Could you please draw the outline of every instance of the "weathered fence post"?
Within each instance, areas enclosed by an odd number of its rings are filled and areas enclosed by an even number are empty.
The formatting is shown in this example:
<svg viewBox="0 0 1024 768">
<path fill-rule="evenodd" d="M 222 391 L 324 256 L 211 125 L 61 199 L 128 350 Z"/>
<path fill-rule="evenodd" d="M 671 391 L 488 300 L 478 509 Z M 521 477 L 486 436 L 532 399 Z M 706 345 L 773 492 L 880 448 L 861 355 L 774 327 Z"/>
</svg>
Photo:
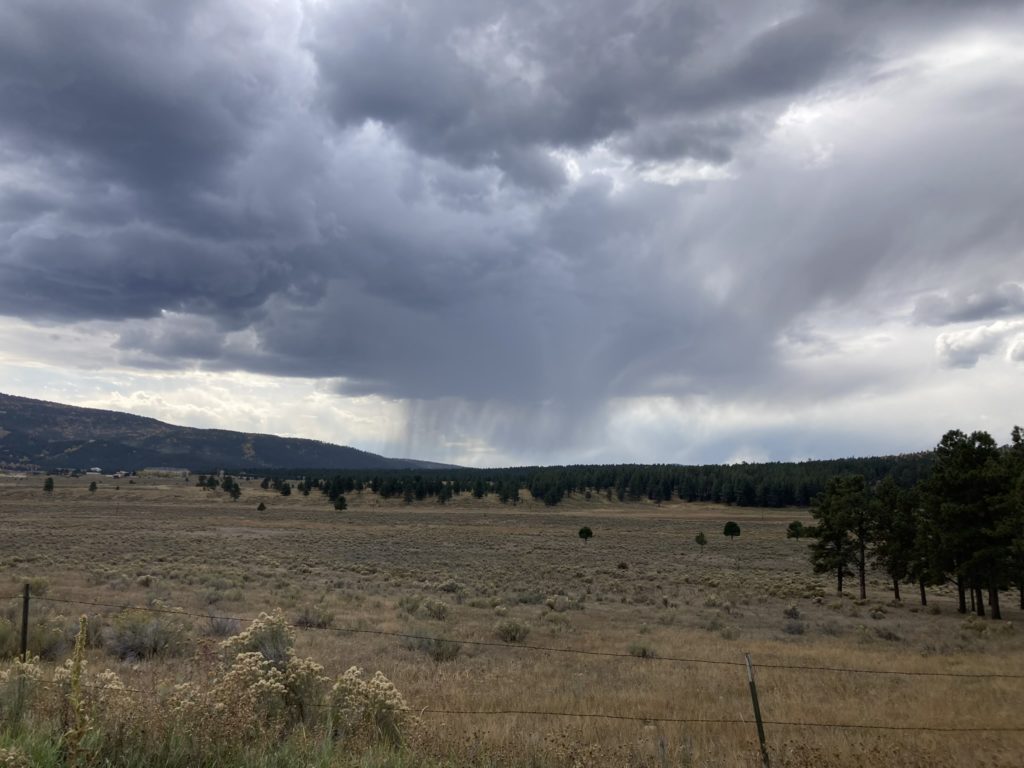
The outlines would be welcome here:
<svg viewBox="0 0 1024 768">
<path fill-rule="evenodd" d="M 770 764 L 765 735 L 763 722 L 758 699 L 756 686 L 753 673 L 753 668 L 750 654 L 745 652 L 745 658 L 749 684 L 762 758 L 762 763 L 765 768 L 770 768 Z"/>
<path fill-rule="evenodd" d="M 30 600 L 30 586 L 27 582 L 24 586 L 22 612 L 21 641 L 20 649 L 22 662 L 27 662 L 28 640 L 29 604 Z"/>
</svg>

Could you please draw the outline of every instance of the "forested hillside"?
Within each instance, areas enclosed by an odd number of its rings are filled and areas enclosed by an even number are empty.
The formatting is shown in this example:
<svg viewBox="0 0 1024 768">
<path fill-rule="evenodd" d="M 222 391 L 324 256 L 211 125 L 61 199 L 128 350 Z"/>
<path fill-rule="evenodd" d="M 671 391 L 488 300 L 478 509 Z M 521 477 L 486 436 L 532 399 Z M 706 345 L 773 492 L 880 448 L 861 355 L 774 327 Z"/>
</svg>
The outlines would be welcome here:
<svg viewBox="0 0 1024 768">
<path fill-rule="evenodd" d="M 0 467 L 50 470 L 59 468 L 86 469 L 94 466 L 109 470 L 135 470 L 155 466 L 171 466 L 203 471 L 244 465 L 255 468 L 276 467 L 306 467 L 360 469 L 386 469 L 444 467 L 440 464 L 404 459 L 392 459 L 356 449 L 313 440 L 213 429 L 199 429 L 172 425 L 150 418 L 112 411 L 76 407 L 4 394 L 0 393 Z"/>
</svg>

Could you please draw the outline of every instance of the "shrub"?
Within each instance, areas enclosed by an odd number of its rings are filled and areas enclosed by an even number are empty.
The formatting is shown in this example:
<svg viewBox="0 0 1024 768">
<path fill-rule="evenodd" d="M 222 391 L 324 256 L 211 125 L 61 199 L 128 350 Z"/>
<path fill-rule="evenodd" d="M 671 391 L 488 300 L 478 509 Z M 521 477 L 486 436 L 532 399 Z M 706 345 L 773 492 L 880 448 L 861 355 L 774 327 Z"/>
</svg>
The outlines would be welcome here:
<svg viewBox="0 0 1024 768">
<path fill-rule="evenodd" d="M 530 605 L 537 605 L 542 604 L 545 600 L 545 596 L 542 592 L 536 591 L 538 592 L 524 592 L 509 596 L 508 602 Z"/>
<path fill-rule="evenodd" d="M 399 598 L 398 603 L 398 608 L 403 611 L 411 615 L 416 614 L 422 602 L 422 597 L 415 595 L 407 595 Z"/>
<path fill-rule="evenodd" d="M 892 642 L 898 642 L 902 640 L 901 636 L 889 629 L 884 627 L 875 627 L 875 635 L 880 639 Z"/>
<path fill-rule="evenodd" d="M 314 704 L 289 695 L 288 672 L 256 652 L 241 652 L 225 659 L 224 665 L 205 687 L 191 682 L 177 686 L 171 695 L 170 708 L 175 727 L 187 741 L 193 752 L 207 753 L 240 750 L 247 744 L 267 735 L 279 739 L 289 723 L 301 720 L 310 706 L 303 708 L 303 704 Z M 318 674 L 316 682 L 322 687 L 327 680 Z"/>
<path fill-rule="evenodd" d="M 449 612 L 449 606 L 444 601 L 428 598 L 422 604 L 423 613 L 429 618 L 441 621 L 445 620 L 448 616 Z"/>
<path fill-rule="evenodd" d="M 784 617 L 791 619 L 796 620 L 801 618 L 801 613 L 796 605 L 791 604 L 783 611 Z"/>
<path fill-rule="evenodd" d="M 37 596 L 41 597 L 47 593 L 49 588 L 49 581 L 43 577 L 32 577 L 27 580 L 31 596 Z"/>
<path fill-rule="evenodd" d="M 523 642 L 529 634 L 530 630 L 529 626 L 514 619 L 497 622 L 494 629 L 496 636 L 504 642 L 513 643 Z"/>
<path fill-rule="evenodd" d="M 14 725 L 21 721 L 31 701 L 38 691 L 39 683 L 44 679 L 38 657 L 31 657 L 25 662 L 16 659 L 10 667 L 0 671 L 0 723 Z"/>
<path fill-rule="evenodd" d="M 314 714 L 327 680 L 323 675 L 323 668 L 311 660 L 297 657 L 293 653 L 294 633 L 287 623 L 282 612 L 278 610 L 271 614 L 262 613 L 245 631 L 221 643 L 223 671 L 205 695 L 199 697 L 199 713 L 211 703 L 218 709 L 235 707 L 231 702 L 233 696 L 255 714 L 257 722 L 269 723 L 279 716 L 285 724 L 306 721 Z M 187 711 L 192 706 L 192 692 L 183 689 L 183 705 Z"/>
<path fill-rule="evenodd" d="M 792 521 L 787 528 L 786 534 L 787 538 L 794 538 L 799 540 L 801 538 L 805 535 L 805 527 L 801 521 Z"/>
<path fill-rule="evenodd" d="M 740 634 L 739 629 L 733 625 L 727 625 L 721 629 L 720 634 L 719 632 L 721 638 L 727 640 L 735 640 L 739 638 Z"/>
<path fill-rule="evenodd" d="M 106 630 L 104 644 L 108 652 L 122 660 L 136 660 L 165 655 L 177 655 L 183 651 L 187 628 L 182 618 L 166 614 L 156 614 L 139 610 L 131 610 L 120 614 Z"/>
<path fill-rule="evenodd" d="M 6 658 L 15 656 L 19 652 L 20 644 L 20 632 L 13 622 L 0 618 L 0 658 Z"/>
<path fill-rule="evenodd" d="M 589 539 L 593 537 L 593 533 L 589 526 L 584 526 L 579 529 L 578 534 L 579 538 L 586 543 Z"/>
<path fill-rule="evenodd" d="M 805 628 L 804 624 L 802 622 L 794 620 L 789 620 L 783 627 L 783 633 L 790 635 L 800 635 L 804 634 Z"/>
<path fill-rule="evenodd" d="M 550 609 L 556 612 L 563 612 L 569 609 L 571 605 L 569 598 L 565 595 L 558 594 L 560 595 L 549 596 L 545 601 L 545 605 Z"/>
<path fill-rule="evenodd" d="M 390 681 L 378 670 L 370 680 L 363 680 L 363 669 L 352 666 L 337 680 L 330 693 L 331 731 L 336 740 L 352 741 L 363 740 L 397 745 L 402 742 L 404 730 L 415 722 L 403 697 Z"/>
<path fill-rule="evenodd" d="M 212 637 L 228 637 L 236 635 L 241 631 L 241 622 L 236 618 L 212 616 L 208 618 L 208 624 L 205 632 Z"/>
<path fill-rule="evenodd" d="M 454 661 L 461 652 L 462 645 L 458 642 L 436 637 L 428 633 L 422 633 L 416 636 L 406 638 L 403 643 L 406 648 L 422 652 L 429 656 L 436 662 L 443 662 Z"/>
<path fill-rule="evenodd" d="M 829 636 L 840 636 L 843 632 L 842 628 L 835 620 L 827 620 L 819 625 L 819 629 L 822 634 Z"/>
<path fill-rule="evenodd" d="M 246 630 L 220 644 L 225 658 L 229 660 L 240 654 L 255 652 L 260 654 L 267 660 L 279 667 L 283 667 L 291 657 L 294 643 L 294 633 L 281 611 L 277 610 L 273 614 L 261 613 Z"/>
<path fill-rule="evenodd" d="M 65 617 L 52 616 L 41 620 L 31 625 L 28 640 L 29 655 L 37 657 L 45 661 L 54 661 L 61 657 L 67 652 L 70 638 L 74 636 L 74 628 L 69 633 Z M 20 623 L 17 630 L 17 647 L 20 651 Z"/>
<path fill-rule="evenodd" d="M 450 593 L 457 593 L 462 591 L 462 587 L 459 583 L 452 579 L 447 579 L 447 580 L 438 585 L 438 589 L 443 592 Z"/>
<path fill-rule="evenodd" d="M 322 606 L 308 606 L 304 607 L 294 622 L 298 627 L 310 629 L 324 629 L 328 628 L 333 624 L 334 616 Z"/>
<path fill-rule="evenodd" d="M 630 655 L 639 658 L 656 658 L 656 653 L 652 647 L 644 644 L 634 643 L 629 646 L 628 651 Z"/>
</svg>

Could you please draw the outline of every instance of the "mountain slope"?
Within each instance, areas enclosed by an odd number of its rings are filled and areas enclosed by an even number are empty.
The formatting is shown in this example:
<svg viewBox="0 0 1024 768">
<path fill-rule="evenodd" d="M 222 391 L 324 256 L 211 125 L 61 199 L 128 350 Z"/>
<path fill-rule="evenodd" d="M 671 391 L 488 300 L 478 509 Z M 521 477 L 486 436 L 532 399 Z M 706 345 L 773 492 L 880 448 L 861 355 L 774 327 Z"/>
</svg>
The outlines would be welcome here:
<svg viewBox="0 0 1024 768">
<path fill-rule="evenodd" d="M 424 469 L 448 466 L 424 461 L 388 458 L 353 448 L 313 440 L 212 429 L 199 429 L 172 425 L 150 418 L 119 412 L 77 407 L 0 393 L 0 467 L 45 469 L 101 467 L 106 470 L 134 470 L 156 466 L 176 466 L 200 471 L 224 468 L 333 469 Z"/>
</svg>

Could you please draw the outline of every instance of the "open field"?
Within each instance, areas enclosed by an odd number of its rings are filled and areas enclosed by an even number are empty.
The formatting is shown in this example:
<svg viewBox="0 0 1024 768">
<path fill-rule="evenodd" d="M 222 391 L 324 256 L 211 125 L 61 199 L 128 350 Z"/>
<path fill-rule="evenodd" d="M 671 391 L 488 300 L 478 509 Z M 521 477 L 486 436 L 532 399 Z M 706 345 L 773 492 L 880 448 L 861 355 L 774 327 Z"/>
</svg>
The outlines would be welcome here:
<svg viewBox="0 0 1024 768">
<path fill-rule="evenodd" d="M 917 606 L 916 588 L 907 588 L 900 605 L 879 573 L 865 603 L 834 595 L 833 580 L 810 573 L 804 542 L 784 538 L 788 522 L 808 519 L 804 510 L 769 511 L 686 504 L 628 504 L 575 497 L 552 509 L 528 500 L 515 508 L 464 494 L 446 506 L 351 493 L 347 512 L 334 512 L 321 494 L 281 496 L 244 481 L 240 501 L 168 479 L 103 479 L 95 494 L 86 489 L 91 478 L 58 478 L 52 498 L 42 492 L 42 477 L 0 477 L 0 594 L 13 595 L 29 580 L 44 597 L 133 605 L 163 604 L 202 616 L 249 617 L 280 606 L 289 619 L 329 625 L 298 632 L 296 647 L 336 676 L 352 665 L 383 671 L 414 709 L 576 712 L 643 718 L 753 720 L 742 653 L 750 651 L 755 664 L 1024 675 L 1017 595 L 1006 595 L 1004 622 L 971 620 L 955 613 L 955 594 L 932 589 L 927 610 Z M 755 671 L 765 720 L 798 724 L 767 726 L 774 765 L 1019 766 L 1024 733 L 958 733 L 801 727 L 804 722 L 969 728 L 1023 727 L 1024 680 L 1008 678 L 895 676 L 761 667 Z M 761 764 L 753 723 L 683 723 L 528 715 L 424 714 L 409 743 L 414 754 L 458 765 L 754 766 Z M 210 621 L 188 617 L 189 648 L 179 656 L 120 661 L 102 646 L 89 651 L 94 667 L 108 666 L 140 689 L 193 679 L 203 666 L 193 661 L 212 645 Z M 112 621 L 116 608 L 42 601 L 33 601 L 32 627 L 32 649 L 58 661 L 68 655 L 79 612 L 99 626 Z M 611 653 L 607 656 L 529 650 L 501 640 L 495 625 L 529 627 L 525 645 Z M 453 645 L 384 635 L 335 631 L 347 628 L 489 643 Z M 21 603 L 3 602 L 10 643 Z M 743 533 L 733 541 L 721 535 L 725 520 L 737 520 Z M 576 534 L 585 524 L 595 536 L 585 544 Z M 709 538 L 702 552 L 693 539 L 700 530 Z M 732 665 L 675 661 L 702 658 Z"/>
</svg>

